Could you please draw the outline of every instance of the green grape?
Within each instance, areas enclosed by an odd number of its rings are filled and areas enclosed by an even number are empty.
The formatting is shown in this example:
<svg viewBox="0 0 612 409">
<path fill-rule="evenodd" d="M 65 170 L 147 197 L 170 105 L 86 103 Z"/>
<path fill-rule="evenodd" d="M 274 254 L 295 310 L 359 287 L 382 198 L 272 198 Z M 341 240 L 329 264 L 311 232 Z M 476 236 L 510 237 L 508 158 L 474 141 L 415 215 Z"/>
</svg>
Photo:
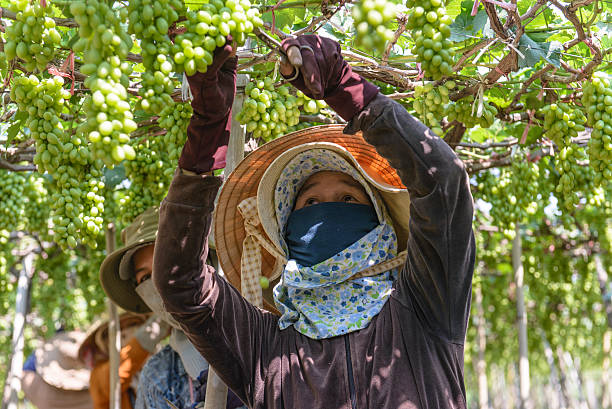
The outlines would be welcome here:
<svg viewBox="0 0 612 409">
<path fill-rule="evenodd" d="M 47 172 L 53 179 L 49 190 L 51 207 L 53 239 L 64 248 L 77 246 L 77 238 L 85 244 L 94 247 L 98 245 L 96 239 L 101 229 L 104 197 L 100 195 L 104 185 L 102 181 L 102 163 L 93 159 L 92 154 L 85 140 L 78 135 L 64 130 L 60 115 L 70 94 L 67 90 L 63 89 L 64 80 L 57 76 L 40 81 L 34 74 L 28 77 L 20 76 L 14 78 L 10 96 L 17 104 L 19 109 L 28 114 L 26 125 L 36 143 L 36 153 L 34 160 L 40 173 Z"/>
<path fill-rule="evenodd" d="M 544 124 L 543 122 L 544 135 L 556 144 L 560 149 L 571 143 L 571 138 L 578 136 L 578 132 L 585 131 L 586 118 L 580 109 L 576 109 L 565 103 L 545 105 L 542 109 L 544 116 Z"/>
<path fill-rule="evenodd" d="M 204 73 L 212 62 L 215 48 L 223 46 L 229 34 L 239 47 L 244 44 L 247 35 L 255 29 L 264 25 L 258 9 L 252 6 L 250 0 L 212 0 L 204 3 L 198 11 L 191 10 L 186 13 L 187 20 L 183 23 L 187 32 L 177 35 L 172 46 L 172 53 L 177 72 L 184 72 L 188 75 L 192 75 L 198 72 Z"/>
<path fill-rule="evenodd" d="M 302 109 L 304 113 L 311 115 L 316 115 L 320 113 L 324 109 L 329 108 L 324 100 L 316 100 L 312 99 L 307 96 L 301 91 L 297 89 L 296 94 L 296 101 L 297 105 Z"/>
<path fill-rule="evenodd" d="M 489 128 L 493 123 L 497 114 L 497 109 L 484 100 L 483 102 L 482 113 L 479 118 L 477 115 L 477 107 L 473 104 L 475 104 L 473 96 L 469 96 L 454 103 L 449 103 L 446 108 L 447 116 L 449 122 L 456 120 L 464 124 L 467 129 L 472 128 L 478 125 L 482 128 Z"/>
<path fill-rule="evenodd" d="M 175 87 L 175 82 L 169 73 L 176 71 L 174 60 L 171 55 L 172 43 L 168 35 L 168 28 L 177 21 L 180 15 L 185 14 L 185 6 L 181 0 L 156 0 L 152 3 L 144 0 L 135 0 L 128 3 L 129 20 L 128 32 L 135 35 L 140 41 L 140 46 L 142 50 L 143 64 L 146 70 L 142 75 L 141 87 L 138 92 L 141 97 L 140 106 L 144 111 L 157 114 L 167 106 L 173 104 L 171 95 Z"/>
<path fill-rule="evenodd" d="M 588 157 L 584 149 L 572 144 L 563 147 L 555 158 L 555 166 L 560 175 L 560 177 L 555 189 L 555 194 L 559 200 L 561 208 L 571 211 L 580 203 L 580 199 L 584 196 L 590 204 L 597 206 L 601 205 L 604 199 L 603 194 L 603 189 L 599 188 L 594 185 L 594 180 L 595 172 L 589 165 Z"/>
<path fill-rule="evenodd" d="M 441 126 L 440 121 L 445 115 L 446 110 L 446 106 L 449 102 L 449 93 L 455 86 L 454 81 L 448 81 L 436 87 L 433 82 L 427 82 L 422 85 L 416 85 L 414 93 L 414 98 L 413 106 L 421 121 L 431 129 L 436 135 L 442 135 L 443 131 Z"/>
<path fill-rule="evenodd" d="M 42 177 L 36 173 L 32 173 L 27 176 L 26 188 L 24 194 L 26 201 L 25 211 L 26 227 L 27 231 L 40 233 L 44 238 L 47 234 L 48 226 L 48 221 L 50 217 L 51 204 L 49 200 L 48 192 L 45 185 L 47 181 Z"/>
<path fill-rule="evenodd" d="M 354 20 L 355 32 L 355 45 L 367 51 L 375 51 L 382 52 L 387 41 L 393 40 L 394 32 L 387 26 L 396 18 L 397 8 L 395 0 L 363 0 L 352 7 L 352 15 Z"/>
<path fill-rule="evenodd" d="M 71 4 L 70 10 L 79 26 L 79 39 L 73 49 L 84 51 L 84 64 L 81 68 L 81 72 L 88 75 L 83 84 L 91 90 L 91 95 L 87 96 L 83 104 L 83 110 L 88 118 L 79 127 L 77 132 L 80 137 L 88 139 L 91 143 L 94 158 L 102 160 L 106 166 L 111 167 L 124 160 L 134 159 L 135 153 L 129 143 L 129 134 L 137 128 L 132 115 L 127 92 L 131 67 L 125 60 L 132 45 L 132 39 L 122 28 L 120 19 L 114 11 L 105 1 L 89 0 L 85 3 L 80 0 Z"/>
<path fill-rule="evenodd" d="M 162 135 L 145 135 L 139 138 L 135 138 L 130 142 L 137 152 L 136 159 L 125 163 L 126 175 L 131 183 L 129 188 L 120 201 L 122 208 L 121 216 L 124 223 L 128 224 L 138 215 L 153 205 L 158 205 L 166 195 L 183 146 L 186 139 L 186 129 L 193 111 L 189 103 L 178 103 L 166 107 L 160 114 L 159 125 L 167 131 Z"/>
<path fill-rule="evenodd" d="M 22 174 L 2 169 L 0 169 L 0 225 L 4 229 L 11 231 L 21 230 L 25 216 L 25 202 L 23 196 L 26 183 L 26 179 Z"/>
<path fill-rule="evenodd" d="M 35 70 L 44 71 L 49 61 L 53 60 L 55 48 L 60 46 L 61 37 L 55 26 L 55 21 L 51 18 L 53 11 L 51 6 L 42 7 L 38 1 L 31 2 L 24 0 L 12 0 L 9 4 L 9 9 L 16 13 L 16 19 L 14 23 L 6 28 L 7 41 L 3 48 L 8 60 L 16 58 L 23 60 L 25 69 L 30 72 Z"/>
<path fill-rule="evenodd" d="M 406 6 L 409 11 L 407 23 L 407 28 L 411 30 L 411 36 L 416 42 L 411 54 L 417 55 L 417 59 L 426 75 L 436 80 L 451 74 L 454 63 L 452 44 L 449 38 L 451 33 L 450 26 L 453 21 L 447 13 L 444 0 L 426 0 L 422 2 L 414 0 L 408 0 Z"/>
<path fill-rule="evenodd" d="M 596 185 L 610 185 L 612 178 L 612 79 L 608 74 L 601 72 L 597 72 L 593 74 L 592 80 L 584 85 L 582 102 L 586 109 L 588 119 L 587 124 L 593 128 L 592 130 L 587 152 L 589 156 L 590 164 L 596 172 L 595 177 L 595 181 Z"/>
<path fill-rule="evenodd" d="M 503 230 L 507 237 L 513 238 L 515 223 L 522 222 L 537 211 L 538 207 L 537 197 L 539 188 L 540 170 L 538 164 L 530 160 L 526 153 L 518 151 L 512 158 L 512 165 L 508 168 L 503 168 L 495 171 L 487 171 L 478 173 L 476 179 L 478 185 L 478 196 L 492 205 L 490 212 L 492 218 Z"/>
<path fill-rule="evenodd" d="M 238 114 L 236 119 L 242 124 L 246 124 L 246 128 L 247 132 L 252 132 L 254 138 L 261 138 L 266 142 L 290 132 L 299 122 L 300 111 L 299 108 L 299 100 L 306 101 L 306 97 L 301 93 L 302 97 L 298 98 L 289 94 L 289 87 L 285 85 L 280 87 L 275 90 L 273 82 L 269 77 L 264 80 L 255 80 L 250 82 L 245 88 L 245 94 L 248 95 L 243 105 L 242 109 Z"/>
</svg>

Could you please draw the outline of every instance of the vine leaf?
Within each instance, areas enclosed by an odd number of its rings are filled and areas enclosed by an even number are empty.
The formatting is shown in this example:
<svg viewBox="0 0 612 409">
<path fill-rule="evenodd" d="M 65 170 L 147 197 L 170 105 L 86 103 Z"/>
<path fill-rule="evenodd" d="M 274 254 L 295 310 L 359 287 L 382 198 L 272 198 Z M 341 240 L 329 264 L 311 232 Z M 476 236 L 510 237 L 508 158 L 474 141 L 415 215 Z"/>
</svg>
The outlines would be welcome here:
<svg viewBox="0 0 612 409">
<path fill-rule="evenodd" d="M 283 30 L 287 26 L 291 27 L 293 23 L 296 16 L 294 9 L 282 9 L 275 11 L 275 28 L 279 30 Z M 267 10 L 262 16 L 263 21 L 267 22 L 271 24 L 272 22 L 272 12 Z M 303 19 L 306 11 L 304 7 L 302 10 L 304 14 L 301 14 L 301 19 Z"/>
<path fill-rule="evenodd" d="M 562 44 L 556 41 L 548 42 L 537 42 L 527 35 L 525 34 L 519 39 L 519 50 L 523 55 L 522 57 L 519 53 L 518 63 L 520 68 L 533 67 L 542 59 L 557 67 L 560 67 Z"/>
<path fill-rule="evenodd" d="M 18 111 L 13 117 L 13 123 L 7 128 L 6 135 L 6 145 L 9 146 L 14 138 L 15 138 L 24 124 L 26 119 L 28 118 L 28 114 L 23 111 Z"/>
<path fill-rule="evenodd" d="M 456 42 L 470 40 L 477 36 L 480 31 L 484 28 L 488 20 L 488 16 L 484 10 L 480 10 L 473 18 L 467 9 L 462 9 L 461 13 L 450 26 L 451 31 L 450 40 Z"/>
<path fill-rule="evenodd" d="M 112 189 L 122 182 L 126 179 L 125 168 L 123 162 L 112 169 L 106 168 L 104 172 L 105 182 L 105 186 Z"/>
</svg>

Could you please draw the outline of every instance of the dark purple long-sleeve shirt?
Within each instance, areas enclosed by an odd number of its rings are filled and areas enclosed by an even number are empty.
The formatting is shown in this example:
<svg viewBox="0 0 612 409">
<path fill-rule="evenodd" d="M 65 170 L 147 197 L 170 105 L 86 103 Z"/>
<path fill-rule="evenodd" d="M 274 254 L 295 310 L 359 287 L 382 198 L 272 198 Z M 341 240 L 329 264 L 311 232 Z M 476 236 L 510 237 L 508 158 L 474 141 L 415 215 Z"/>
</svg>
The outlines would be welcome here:
<svg viewBox="0 0 612 409">
<path fill-rule="evenodd" d="M 384 307 L 365 329 L 329 339 L 315 340 L 305 336 L 290 327 L 281 331 L 277 325 L 278 317 L 251 305 L 226 281 L 205 264 L 214 200 L 221 183 L 221 178 L 177 174 L 161 207 L 159 229 L 155 252 L 153 277 L 167 308 L 182 326 L 188 337 L 226 383 L 250 408 L 300 408 L 349 409 L 412 408 L 435 409 L 466 407 L 463 368 L 464 342 L 469 311 L 475 250 L 472 228 L 473 205 L 467 175 L 461 162 L 449 146 L 408 113 L 400 105 L 379 94 L 348 126 L 349 131 L 362 130 L 364 137 L 398 172 L 411 197 L 410 231 L 407 262 L 394 285 L 394 291 Z"/>
</svg>

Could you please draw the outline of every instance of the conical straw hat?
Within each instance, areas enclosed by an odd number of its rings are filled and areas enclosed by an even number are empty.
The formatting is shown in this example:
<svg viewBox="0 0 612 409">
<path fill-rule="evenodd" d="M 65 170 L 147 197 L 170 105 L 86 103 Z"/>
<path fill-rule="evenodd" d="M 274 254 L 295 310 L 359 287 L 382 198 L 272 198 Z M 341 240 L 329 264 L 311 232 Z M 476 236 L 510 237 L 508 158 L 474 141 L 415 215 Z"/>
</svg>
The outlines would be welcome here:
<svg viewBox="0 0 612 409">
<path fill-rule="evenodd" d="M 241 161 L 227 179 L 220 192 L 214 215 L 214 238 L 220 265 L 229 282 L 236 288 L 241 289 L 241 258 L 245 236 L 244 220 L 237 207 L 244 199 L 258 196 L 258 189 L 265 172 L 278 173 L 278 166 L 269 166 L 280 156 L 289 150 L 302 151 L 294 148 L 306 144 L 315 148 L 320 141 L 322 147 L 328 148 L 330 144 L 339 145 L 339 149 L 352 158 L 354 163 L 358 164 L 359 170 L 370 184 L 380 192 L 392 218 L 401 247 L 407 238 L 409 211 L 409 196 L 397 173 L 382 156 L 378 154 L 373 146 L 367 143 L 359 133 L 355 135 L 343 134 L 343 125 L 322 125 L 294 132 L 265 144 L 254 151 Z M 275 258 L 266 251 L 262 251 L 261 274 L 269 279 L 273 285 L 276 278 L 274 275 Z M 272 296 L 272 285 L 264 292 L 264 307 L 275 312 Z M 258 209 L 263 227 L 273 225 L 269 212 Z M 265 186 L 271 194 L 275 186 Z M 274 242 L 261 225 L 262 232 Z M 291 158 L 282 158 L 285 163 Z"/>
</svg>

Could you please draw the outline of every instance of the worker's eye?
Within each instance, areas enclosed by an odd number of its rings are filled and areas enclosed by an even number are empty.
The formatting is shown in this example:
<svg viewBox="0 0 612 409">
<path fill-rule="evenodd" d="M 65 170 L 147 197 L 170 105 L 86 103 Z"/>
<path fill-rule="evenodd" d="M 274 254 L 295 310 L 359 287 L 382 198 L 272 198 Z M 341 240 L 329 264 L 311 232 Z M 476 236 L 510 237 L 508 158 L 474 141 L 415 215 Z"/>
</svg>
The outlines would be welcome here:
<svg viewBox="0 0 612 409">
<path fill-rule="evenodd" d="M 309 198 L 304 202 L 304 206 L 308 206 L 313 205 L 318 203 L 318 200 L 315 198 Z"/>
<path fill-rule="evenodd" d="M 354 196 L 347 194 L 348 195 L 344 195 L 342 199 L 343 202 L 356 202 L 357 200 Z"/>
<path fill-rule="evenodd" d="M 151 274 L 149 273 L 150 274 L 146 274 L 139 278 L 137 285 L 139 285 L 145 281 L 151 278 Z"/>
</svg>

